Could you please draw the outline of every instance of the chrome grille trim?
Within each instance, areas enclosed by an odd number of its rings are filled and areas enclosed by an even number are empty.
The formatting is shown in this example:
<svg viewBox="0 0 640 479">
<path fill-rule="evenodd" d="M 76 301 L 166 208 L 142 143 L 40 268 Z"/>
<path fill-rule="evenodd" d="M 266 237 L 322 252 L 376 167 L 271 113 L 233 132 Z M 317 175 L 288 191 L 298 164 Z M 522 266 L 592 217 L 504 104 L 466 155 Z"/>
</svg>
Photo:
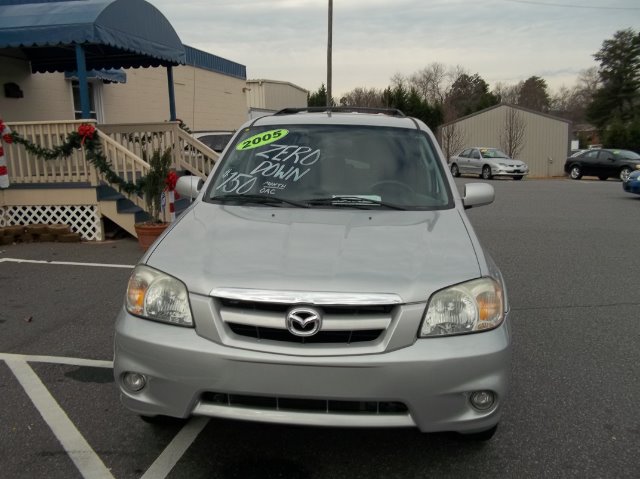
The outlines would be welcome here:
<svg viewBox="0 0 640 479">
<path fill-rule="evenodd" d="M 315 305 L 354 306 L 397 305 L 403 304 L 402 298 L 396 294 L 388 293 L 353 293 L 331 292 L 285 291 L 251 289 L 239 288 L 215 288 L 208 294 L 213 297 L 244 301 L 296 305 L 301 304 Z"/>
<path fill-rule="evenodd" d="M 391 322 L 391 317 L 387 315 L 377 317 L 372 315 L 326 315 L 323 320 L 321 331 L 339 331 L 358 330 L 387 329 Z M 257 326 L 278 329 L 285 329 L 285 320 L 282 314 L 274 312 L 264 311 L 251 311 L 250 316 L 243 311 L 235 308 L 230 308 L 222 306 L 219 310 L 222 320 L 226 323 L 234 323 L 249 326 Z"/>
</svg>

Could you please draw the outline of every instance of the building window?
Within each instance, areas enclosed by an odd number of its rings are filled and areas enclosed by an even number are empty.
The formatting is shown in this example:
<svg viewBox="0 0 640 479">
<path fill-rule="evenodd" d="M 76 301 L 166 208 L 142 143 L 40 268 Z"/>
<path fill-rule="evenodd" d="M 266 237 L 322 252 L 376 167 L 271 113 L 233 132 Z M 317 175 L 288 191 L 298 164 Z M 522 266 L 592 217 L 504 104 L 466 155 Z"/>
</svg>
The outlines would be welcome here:
<svg viewBox="0 0 640 479">
<path fill-rule="evenodd" d="M 72 85 L 74 108 L 75 119 L 82 119 L 82 113 L 80 97 L 80 90 L 78 81 L 72 81 Z M 90 111 L 90 118 L 97 119 L 97 112 L 95 103 L 95 99 L 94 84 L 90 81 L 88 84 L 89 107 Z"/>
</svg>

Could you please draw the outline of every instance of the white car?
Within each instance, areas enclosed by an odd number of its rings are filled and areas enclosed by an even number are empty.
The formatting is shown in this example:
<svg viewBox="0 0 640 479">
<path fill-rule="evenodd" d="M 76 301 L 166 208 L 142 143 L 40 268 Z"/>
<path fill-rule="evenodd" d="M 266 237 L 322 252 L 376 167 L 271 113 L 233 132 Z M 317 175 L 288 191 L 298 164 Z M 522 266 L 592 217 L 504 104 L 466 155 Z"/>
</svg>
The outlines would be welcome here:
<svg viewBox="0 0 640 479">
<path fill-rule="evenodd" d="M 453 176 L 458 177 L 462 174 L 466 174 L 477 175 L 486 180 L 490 179 L 495 176 L 510 176 L 515 180 L 520 180 L 525 176 L 529 174 L 529 169 L 527 164 L 519 160 L 512 159 L 505 153 L 499 149 L 495 148 L 477 147 L 472 147 L 466 149 L 454 156 L 450 160 L 450 169 Z"/>
</svg>

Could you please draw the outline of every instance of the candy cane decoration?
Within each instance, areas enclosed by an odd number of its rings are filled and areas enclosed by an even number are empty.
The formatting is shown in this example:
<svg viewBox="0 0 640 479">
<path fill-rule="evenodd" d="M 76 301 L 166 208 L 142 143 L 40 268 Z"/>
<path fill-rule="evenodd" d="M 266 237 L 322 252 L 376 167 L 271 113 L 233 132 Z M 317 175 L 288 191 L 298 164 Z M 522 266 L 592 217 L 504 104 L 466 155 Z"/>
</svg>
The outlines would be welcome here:
<svg viewBox="0 0 640 479">
<path fill-rule="evenodd" d="M 166 186 L 166 190 L 168 193 L 168 198 L 170 218 L 171 222 L 175 221 L 176 216 L 175 213 L 175 189 L 178 177 L 174 171 L 171 171 L 168 175 L 165 181 Z"/>
<path fill-rule="evenodd" d="M 5 189 L 9 187 L 10 183 L 9 179 L 6 159 L 4 154 L 4 150 L 2 146 L 2 142 L 0 140 L 0 188 Z M 12 139 L 10 135 L 11 131 L 4 123 L 0 118 L 0 135 L 3 141 L 7 143 L 12 143 Z"/>
</svg>

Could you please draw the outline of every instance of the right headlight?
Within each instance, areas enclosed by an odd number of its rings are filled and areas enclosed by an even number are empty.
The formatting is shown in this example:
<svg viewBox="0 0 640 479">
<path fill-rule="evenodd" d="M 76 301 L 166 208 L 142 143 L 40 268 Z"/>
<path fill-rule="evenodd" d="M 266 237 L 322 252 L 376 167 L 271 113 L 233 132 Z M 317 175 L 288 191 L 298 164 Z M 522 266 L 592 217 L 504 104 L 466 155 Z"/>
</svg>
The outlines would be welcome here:
<svg viewBox="0 0 640 479">
<path fill-rule="evenodd" d="M 493 329 L 500 325 L 504 318 L 504 310 L 503 293 L 501 284 L 491 278 L 481 278 L 440 290 L 433 294 L 429 300 L 420 332 L 420 337 L 431 337 L 464 334 Z"/>
<path fill-rule="evenodd" d="M 130 277 L 127 288 L 125 305 L 128 312 L 140 317 L 182 326 L 193 327 L 193 320 L 189 302 L 187 289 L 184 283 L 173 277 L 144 265 L 137 265 Z"/>
</svg>

